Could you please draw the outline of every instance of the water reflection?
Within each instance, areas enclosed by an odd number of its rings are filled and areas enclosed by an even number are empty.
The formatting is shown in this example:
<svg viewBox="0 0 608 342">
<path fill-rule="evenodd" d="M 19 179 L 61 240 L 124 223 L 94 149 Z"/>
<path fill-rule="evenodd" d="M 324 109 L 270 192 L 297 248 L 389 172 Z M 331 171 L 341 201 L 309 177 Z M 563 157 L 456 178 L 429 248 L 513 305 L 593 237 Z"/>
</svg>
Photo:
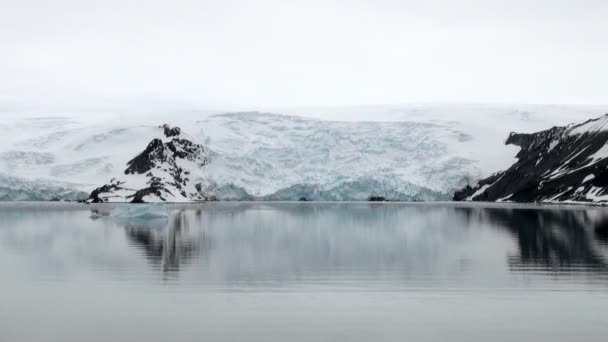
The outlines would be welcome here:
<svg viewBox="0 0 608 342">
<path fill-rule="evenodd" d="M 356 280 L 368 284 L 386 282 L 417 286 L 514 286 L 500 271 L 530 272 L 541 276 L 579 272 L 595 275 L 600 282 L 606 279 L 606 244 L 601 235 L 608 223 L 608 216 L 599 209 L 564 210 L 435 206 L 411 206 L 364 204 L 345 205 L 341 204 L 232 204 L 214 206 L 194 211 L 182 211 L 173 215 L 165 231 L 130 225 L 125 226 L 129 239 L 143 250 L 148 258 L 165 273 L 178 272 L 181 264 L 190 264 L 198 257 L 196 278 L 202 281 L 236 285 L 256 286 L 276 284 L 352 282 Z"/>
<path fill-rule="evenodd" d="M 567 273 L 577 271 L 600 272 L 606 272 L 606 240 L 603 236 L 608 226 L 608 216 L 601 208 L 589 209 L 562 210 L 548 209 L 541 210 L 521 209 L 487 208 L 463 208 L 458 210 L 464 213 L 469 219 L 480 225 L 493 225 L 508 231 L 516 238 L 519 253 L 508 260 L 510 266 L 513 270 L 522 271 L 530 270 L 535 271 L 542 270 Z"/>
<path fill-rule="evenodd" d="M 0 340 L 15 341 L 191 341 L 196 340 L 229 341 L 347 341 L 443 341 L 450 340 L 483 341 L 603 341 L 608 333 L 607 219 L 603 208 L 550 209 L 426 204 L 213 203 L 197 207 L 173 206 L 166 220 L 117 220 L 104 215 L 92 215 L 87 206 L 24 206 L 0 209 Z"/>
<path fill-rule="evenodd" d="M 149 276 L 192 286 L 210 285 L 219 287 L 286 288 L 309 285 L 364 287 L 433 288 L 502 288 L 583 286 L 606 286 L 608 278 L 608 214 L 601 208 L 553 209 L 436 205 L 292 203 L 278 204 L 254 203 L 215 203 L 196 208 L 173 207 L 168 219 L 116 219 L 96 213 L 92 215 L 81 207 L 68 210 L 56 209 L 0 210 L 0 259 L 12 260 L 8 272 L 19 273 L 26 269 L 32 274 L 66 281 L 77 275 L 88 274 L 91 278 L 137 280 L 148 281 Z M 529 274 L 535 278 L 524 281 L 517 274 Z M 580 278 L 556 280 L 555 275 Z"/>
<path fill-rule="evenodd" d="M 136 248 L 143 253 L 147 260 L 151 262 L 155 268 L 160 269 L 166 277 L 176 277 L 182 266 L 191 264 L 195 258 L 199 257 L 202 247 L 205 243 L 205 233 L 203 229 L 193 229 L 190 222 L 191 218 L 184 210 L 179 210 L 171 215 L 170 219 L 165 218 L 143 219 L 139 218 L 113 219 L 117 224 L 124 227 L 128 241 Z M 194 216 L 200 223 L 200 209 Z"/>
</svg>

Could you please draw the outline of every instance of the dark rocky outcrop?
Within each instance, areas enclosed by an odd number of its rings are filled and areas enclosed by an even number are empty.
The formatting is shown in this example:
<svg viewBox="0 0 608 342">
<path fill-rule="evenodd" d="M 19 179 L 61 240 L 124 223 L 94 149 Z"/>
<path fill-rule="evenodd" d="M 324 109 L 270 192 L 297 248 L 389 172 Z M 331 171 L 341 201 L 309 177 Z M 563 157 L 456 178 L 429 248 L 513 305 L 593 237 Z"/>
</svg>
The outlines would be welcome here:
<svg viewBox="0 0 608 342">
<path fill-rule="evenodd" d="M 522 147 L 517 156 L 518 161 L 508 169 L 481 180 L 474 187 L 468 186 L 454 193 L 453 200 L 533 202 L 608 202 L 608 131 L 608 115 L 581 124 L 562 127 L 554 127 L 548 130 L 530 134 L 511 133 L 505 143 Z"/>
<path fill-rule="evenodd" d="M 179 136 L 181 133 L 181 129 L 178 127 L 173 127 L 169 125 L 165 124 L 160 127 L 163 128 L 164 134 L 167 137 Z"/>
<path fill-rule="evenodd" d="M 463 201 L 465 200 L 474 193 L 474 188 L 467 184 L 465 187 L 460 190 L 458 190 L 454 193 L 453 200 L 456 201 Z"/>
<path fill-rule="evenodd" d="M 86 202 L 91 203 L 102 203 L 108 201 L 108 196 L 100 196 L 103 194 L 115 193 L 121 190 L 128 190 L 123 187 L 124 182 L 119 181 L 113 177 L 109 184 L 104 185 L 93 190 L 86 201 Z"/>
<path fill-rule="evenodd" d="M 203 195 L 201 185 L 191 180 L 193 172 L 200 174 L 200 168 L 207 164 L 207 152 L 202 145 L 194 143 L 183 136 L 179 127 L 172 127 L 168 125 L 162 125 L 163 133 L 165 137 L 153 139 L 142 152 L 134 158 L 127 162 L 127 167 L 124 171 L 124 180 L 113 179 L 110 183 L 93 190 L 86 202 L 97 203 L 111 201 L 129 201 L 133 203 L 141 203 L 149 199 L 157 201 L 187 201 L 206 200 L 208 196 Z M 141 184 L 147 185 L 141 189 Z"/>
<path fill-rule="evenodd" d="M 132 195 L 127 196 L 126 198 L 131 199 L 131 203 L 145 203 L 144 198 L 147 196 L 153 196 L 163 201 L 166 201 L 168 196 L 174 195 L 166 188 L 162 180 L 158 177 L 151 177 L 150 181 L 148 181 L 148 187 L 138 190 Z"/>
<path fill-rule="evenodd" d="M 128 168 L 123 172 L 126 174 L 141 174 L 147 172 L 158 164 L 165 162 L 167 157 L 164 143 L 159 139 L 153 139 L 144 150 L 144 151 L 137 156 L 131 160 L 127 162 Z"/>
</svg>

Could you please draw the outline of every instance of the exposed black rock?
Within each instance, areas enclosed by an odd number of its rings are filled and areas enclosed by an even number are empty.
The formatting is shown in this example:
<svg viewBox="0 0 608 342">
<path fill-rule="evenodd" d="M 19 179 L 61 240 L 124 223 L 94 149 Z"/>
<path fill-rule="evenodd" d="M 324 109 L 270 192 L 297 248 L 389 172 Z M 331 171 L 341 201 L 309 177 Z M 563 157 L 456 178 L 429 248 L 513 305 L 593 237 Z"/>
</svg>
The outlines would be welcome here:
<svg viewBox="0 0 608 342">
<path fill-rule="evenodd" d="M 173 127 L 169 125 L 165 124 L 160 127 L 164 129 L 164 134 L 166 137 L 179 136 L 181 133 L 181 129 L 178 127 Z"/>
<path fill-rule="evenodd" d="M 144 151 L 137 156 L 131 160 L 127 162 L 128 168 L 123 172 L 126 174 L 141 174 L 147 172 L 158 164 L 165 162 L 167 158 L 165 146 L 161 139 L 153 139 L 144 150 Z"/>
<path fill-rule="evenodd" d="M 386 198 L 383 196 L 370 196 L 368 199 L 368 201 L 386 201 Z"/>
<path fill-rule="evenodd" d="M 161 139 L 156 138 L 150 142 L 144 151 L 127 163 L 128 166 L 124 174 L 141 174 L 147 172 L 158 165 L 167 162 L 171 162 L 171 158 L 179 158 L 194 161 L 199 160 L 201 155 L 206 151 L 202 145 L 193 143 L 189 140 L 181 138 L 174 138 L 165 144 Z M 205 160 L 199 161 L 200 167 L 206 164 L 206 158 L 202 158 Z M 172 128 L 177 129 L 179 135 L 179 127 Z"/>
<path fill-rule="evenodd" d="M 548 130 L 530 134 L 511 133 L 505 143 L 522 147 L 517 156 L 518 161 L 508 169 L 479 181 L 475 187 L 468 186 L 454 193 L 453 200 L 535 202 L 608 202 L 608 121 L 608 115 L 577 125 L 571 125 L 563 127 L 554 127 Z"/>
<path fill-rule="evenodd" d="M 467 184 L 464 188 L 455 192 L 453 198 L 454 201 L 460 201 L 467 200 L 465 199 L 474 193 L 474 192 L 473 188 L 469 185 Z"/>
<path fill-rule="evenodd" d="M 167 196 L 172 194 L 164 185 L 161 179 L 157 177 L 153 177 L 148 183 L 148 187 L 138 190 L 132 195 L 125 197 L 128 199 L 132 199 L 130 203 L 145 203 L 144 198 L 151 195 L 156 197 L 163 201 L 166 201 Z"/>
<path fill-rule="evenodd" d="M 108 200 L 107 196 L 103 197 L 100 195 L 105 194 L 114 193 L 119 190 L 127 190 L 121 186 L 125 183 L 112 178 L 109 184 L 104 185 L 93 190 L 86 201 L 86 202 L 91 203 L 102 203 Z"/>
</svg>

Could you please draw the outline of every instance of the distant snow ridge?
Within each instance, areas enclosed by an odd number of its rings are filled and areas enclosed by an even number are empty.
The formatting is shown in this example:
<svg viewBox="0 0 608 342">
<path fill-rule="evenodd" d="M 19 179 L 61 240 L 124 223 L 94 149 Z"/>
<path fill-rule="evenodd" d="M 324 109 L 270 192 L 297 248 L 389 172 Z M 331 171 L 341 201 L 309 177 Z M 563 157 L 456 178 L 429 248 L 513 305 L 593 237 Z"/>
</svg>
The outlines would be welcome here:
<svg viewBox="0 0 608 342">
<path fill-rule="evenodd" d="M 123 175 L 113 178 L 110 183 L 93 190 L 86 202 L 120 202 L 127 201 L 136 203 L 165 201 L 176 202 L 203 200 L 209 199 L 202 192 L 200 182 L 202 169 L 207 163 L 207 152 L 202 145 L 196 144 L 181 134 L 181 128 L 162 125 L 164 137 L 160 138 L 154 138 L 141 153 L 129 161 Z"/>
<path fill-rule="evenodd" d="M 608 202 L 608 114 L 601 117 L 587 121 L 581 124 L 558 127 L 532 134 L 523 134 L 511 133 L 505 144 L 513 144 L 521 147 L 521 151 L 517 154 L 518 161 L 508 169 L 482 180 L 474 187 L 468 186 L 454 194 L 454 200 L 493 201 L 534 202 L 587 202 L 604 203 Z"/>
</svg>

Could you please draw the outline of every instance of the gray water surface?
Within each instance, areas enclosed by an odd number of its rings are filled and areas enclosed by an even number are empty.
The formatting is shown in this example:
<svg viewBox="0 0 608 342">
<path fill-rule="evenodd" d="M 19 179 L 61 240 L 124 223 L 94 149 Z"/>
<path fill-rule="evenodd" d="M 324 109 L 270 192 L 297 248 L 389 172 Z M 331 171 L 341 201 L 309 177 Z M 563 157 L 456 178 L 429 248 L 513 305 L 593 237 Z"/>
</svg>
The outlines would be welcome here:
<svg viewBox="0 0 608 342">
<path fill-rule="evenodd" d="M 605 341 L 608 337 L 608 208 L 553 208 L 436 204 L 305 203 L 209 203 L 198 206 L 172 206 L 168 219 L 119 220 L 91 214 L 93 207 L 105 212 L 110 207 L 77 205 L 0 204 L 0 341 L 440 341 Z"/>
</svg>

